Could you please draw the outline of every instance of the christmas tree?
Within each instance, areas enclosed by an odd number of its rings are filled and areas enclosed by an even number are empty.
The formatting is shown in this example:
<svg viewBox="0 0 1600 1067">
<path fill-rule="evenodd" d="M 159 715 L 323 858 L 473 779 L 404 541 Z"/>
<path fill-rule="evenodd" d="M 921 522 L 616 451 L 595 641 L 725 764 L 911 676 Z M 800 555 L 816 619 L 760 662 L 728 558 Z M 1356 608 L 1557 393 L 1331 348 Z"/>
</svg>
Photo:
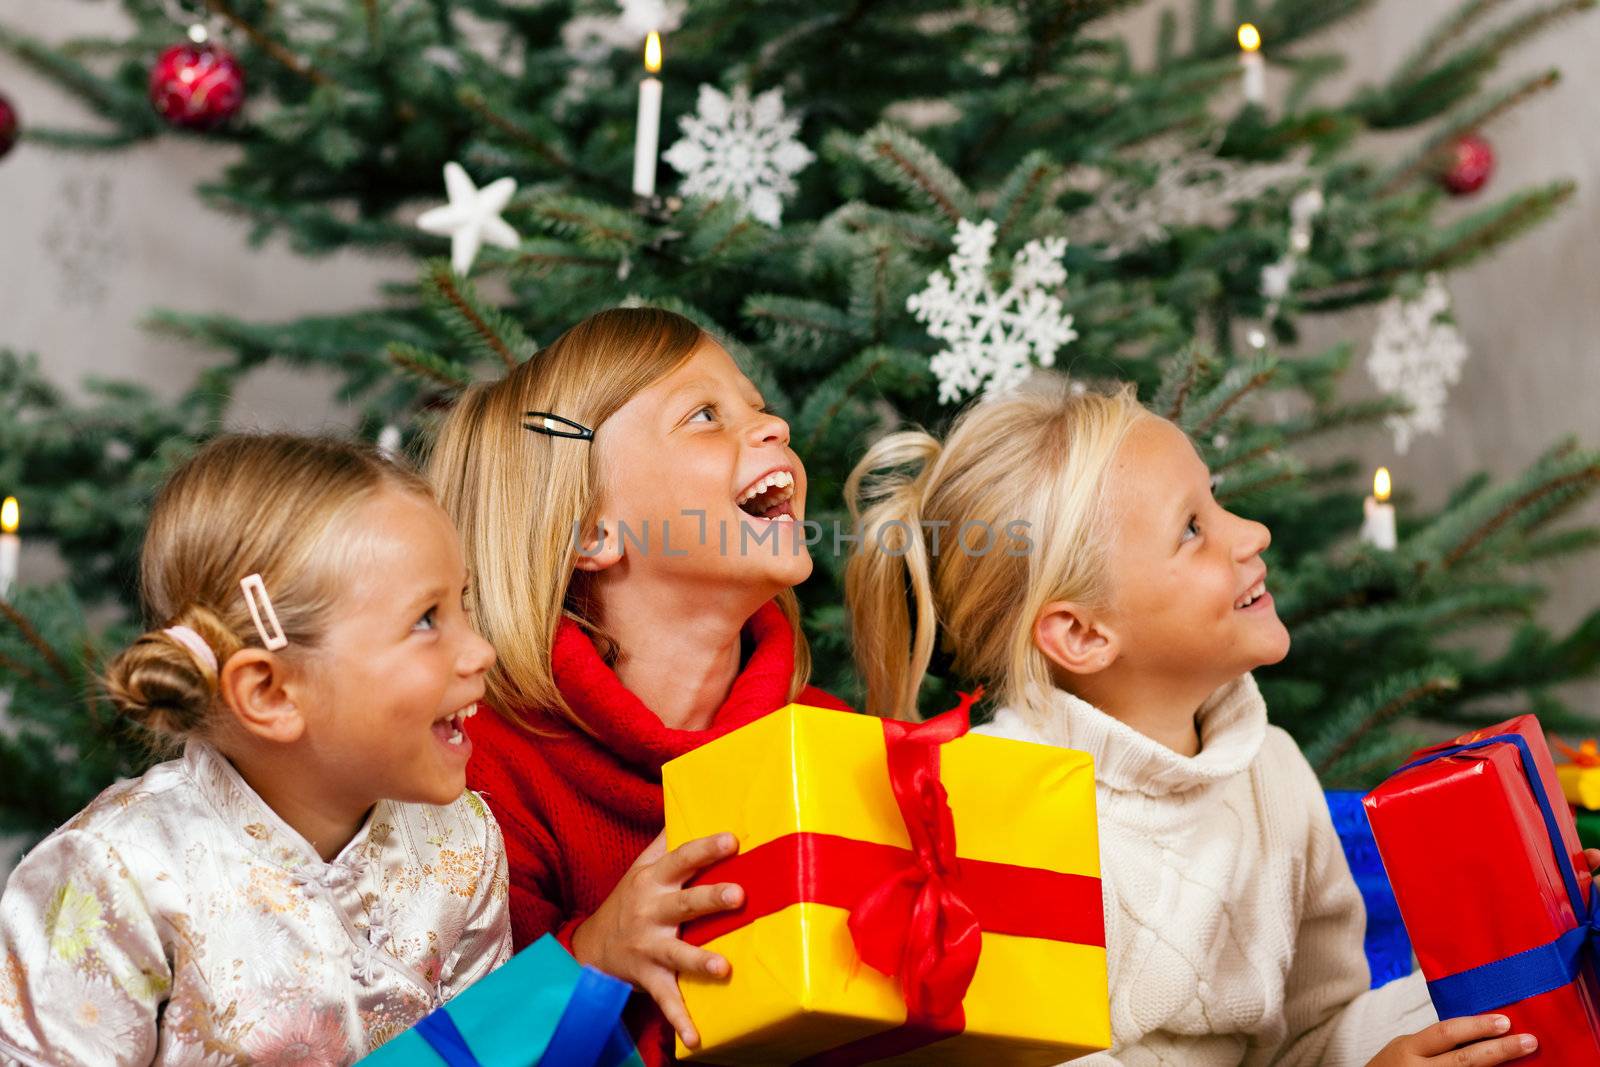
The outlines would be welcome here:
<svg viewBox="0 0 1600 1067">
<path fill-rule="evenodd" d="M 218 360 L 175 406 L 126 383 L 96 383 L 88 403 L 65 400 L 24 356 L 1 352 L 0 474 L 71 567 L 62 586 L 24 589 L 0 611 L 0 667 L 10 694 L 10 727 L 0 739 L 0 792 L 7 829 L 39 833 L 142 757 L 92 693 L 97 658 L 137 623 L 133 568 L 146 502 L 164 470 L 217 429 L 237 377 L 267 360 L 334 369 L 368 437 L 393 427 L 414 452 L 463 384 L 505 371 L 587 313 L 628 301 L 669 307 L 699 321 L 727 345 L 784 417 L 810 473 L 809 518 L 847 526 L 841 483 L 870 437 L 905 421 L 940 427 L 963 401 L 1049 364 L 1088 386 L 1124 380 L 1190 432 L 1217 476 L 1219 500 L 1272 526 L 1275 597 L 1295 639 L 1289 660 L 1259 675 L 1270 706 L 1331 785 L 1370 782 L 1413 744 L 1406 722 L 1479 723 L 1534 709 L 1552 730 L 1583 727 L 1550 689 L 1600 667 L 1600 611 L 1564 635 L 1535 620 L 1544 587 L 1527 567 L 1594 548 L 1600 530 L 1559 522 L 1600 484 L 1600 454 L 1563 441 L 1511 481 L 1469 480 L 1434 514 L 1406 507 L 1394 551 L 1359 541 L 1367 474 L 1336 455 L 1351 432 L 1426 432 L 1459 355 L 1437 276 L 1486 254 L 1547 218 L 1573 190 L 1567 183 L 1500 193 L 1442 222 L 1449 195 L 1482 184 L 1480 128 L 1557 81 L 1557 72 L 1497 82 L 1496 61 L 1519 42 L 1587 12 L 1595 0 L 1462 0 L 1385 80 L 1339 100 L 1326 86 L 1341 60 L 1317 43 L 1321 32 L 1372 5 L 1362 0 L 1237 0 L 1225 18 L 1212 0 L 1162 15 L 1154 61 L 1135 64 L 1114 20 L 1131 0 L 765 2 L 642 0 L 122 0 L 138 29 L 128 38 L 47 43 L 0 25 L 0 45 L 76 93 L 87 109 L 82 128 L 25 130 L 36 144 L 100 152 L 161 136 L 204 136 L 236 153 L 221 179 L 198 189 L 205 204 L 249 217 L 257 240 L 284 239 L 309 257 L 345 247 L 416 258 L 418 278 L 344 314 L 280 322 L 156 312 L 157 327 L 214 345 Z M 802 597 L 821 684 L 854 696 L 840 583 L 844 559 L 824 537 Z M 1358 346 L 1299 351 L 1302 318 L 1385 300 L 1387 328 L 1372 369 L 1391 394 L 1357 401 L 1343 382 Z M 1366 131 L 1409 131 L 1411 150 L 1392 161 L 1367 156 Z M 666 42 L 662 70 L 640 87 L 648 31 Z M 955 678 L 930 683 L 926 708 L 946 706 Z M 1264 63 L 1288 89 L 1268 96 L 1258 75 Z M 649 150 L 656 102 L 664 153 Z"/>
</svg>

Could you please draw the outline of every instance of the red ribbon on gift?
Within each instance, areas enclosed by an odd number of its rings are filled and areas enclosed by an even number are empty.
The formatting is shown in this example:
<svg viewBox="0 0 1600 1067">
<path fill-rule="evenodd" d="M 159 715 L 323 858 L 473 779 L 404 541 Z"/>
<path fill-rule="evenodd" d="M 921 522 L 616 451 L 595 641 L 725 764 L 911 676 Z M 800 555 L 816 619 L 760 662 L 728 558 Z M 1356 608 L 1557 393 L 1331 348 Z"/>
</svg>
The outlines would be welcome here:
<svg viewBox="0 0 1600 1067">
<path fill-rule="evenodd" d="M 810 832 L 786 835 L 706 869 L 697 882 L 737 882 L 746 892 L 744 907 L 685 924 L 682 939 L 698 946 L 796 903 L 811 902 L 849 909 L 852 940 L 862 961 L 900 982 L 908 1011 L 904 1025 L 809 1057 L 795 1067 L 851 1067 L 896 1055 L 960 1033 L 966 1028 L 962 1001 L 977 969 L 984 931 L 1101 946 L 1105 943 L 1099 878 L 958 857 L 949 798 L 940 778 L 940 746 L 968 733 L 970 707 L 983 691 L 963 697 L 957 708 L 922 724 L 883 721 L 889 779 L 912 845 L 910 849 Z"/>
</svg>

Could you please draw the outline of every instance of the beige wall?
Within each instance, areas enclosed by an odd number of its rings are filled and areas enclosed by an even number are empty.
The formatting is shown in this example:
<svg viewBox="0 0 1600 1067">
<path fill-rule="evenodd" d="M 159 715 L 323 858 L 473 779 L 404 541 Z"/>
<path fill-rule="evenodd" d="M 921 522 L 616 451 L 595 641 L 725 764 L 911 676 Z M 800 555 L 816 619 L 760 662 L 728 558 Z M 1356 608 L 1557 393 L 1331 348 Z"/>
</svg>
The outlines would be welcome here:
<svg viewBox="0 0 1600 1067">
<path fill-rule="evenodd" d="M 259 252 L 244 249 L 245 226 L 199 207 L 189 190 L 219 164 L 219 154 L 201 140 L 175 139 L 106 158 L 55 155 L 26 144 L 0 163 L 0 343 L 38 352 L 58 380 L 69 385 L 92 373 L 134 378 L 171 393 L 212 357 L 208 352 L 140 331 L 137 320 L 150 307 L 233 311 L 258 320 L 350 308 L 371 301 L 379 277 L 409 277 L 410 266 L 342 256 L 307 262 L 275 242 Z M 1482 468 L 1504 475 L 1518 470 L 1561 434 L 1575 433 L 1600 446 L 1600 62 L 1600 14 L 1590 14 L 1512 54 L 1495 80 L 1556 65 L 1565 71 L 1563 85 L 1495 124 L 1488 133 L 1501 159 L 1490 193 L 1567 175 L 1579 181 L 1578 195 L 1554 223 L 1484 263 L 1448 279 L 1472 355 L 1454 394 L 1444 436 L 1422 439 L 1406 457 L 1395 457 L 1380 434 L 1355 442 L 1365 460 L 1390 464 L 1400 485 L 1432 504 L 1464 474 Z M 1350 56 L 1344 87 L 1372 80 L 1395 64 L 1432 20 L 1460 0 L 1379 0 L 1373 11 L 1342 28 L 1327 41 Z M 241 395 L 241 424 L 315 427 L 346 418 L 328 405 L 329 382 L 317 374 L 276 369 L 259 372 Z M 115 29 L 117 6 L 48 0 L 0 0 L 0 18 L 14 25 L 50 20 L 35 30 L 48 38 Z M 29 121 L 88 123 L 72 103 L 2 56 L 0 84 Z M 1560 573 L 1549 621 L 1566 626 L 1600 600 L 1600 557 Z M 1373 322 L 1370 310 L 1313 326 L 1312 338 L 1354 337 L 1364 346 Z M 1159 4 L 1151 4 L 1125 19 L 1135 38 L 1147 39 Z M 1600 716 L 1599 684 L 1583 695 Z"/>
</svg>

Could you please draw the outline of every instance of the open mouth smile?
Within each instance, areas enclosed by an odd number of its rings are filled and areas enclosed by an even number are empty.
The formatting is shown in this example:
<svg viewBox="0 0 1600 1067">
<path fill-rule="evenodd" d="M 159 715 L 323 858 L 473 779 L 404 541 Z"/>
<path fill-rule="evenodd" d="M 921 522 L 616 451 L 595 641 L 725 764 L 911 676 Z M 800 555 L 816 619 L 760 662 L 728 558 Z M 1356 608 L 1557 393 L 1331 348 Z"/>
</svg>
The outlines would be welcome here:
<svg viewBox="0 0 1600 1067">
<path fill-rule="evenodd" d="M 749 484 L 735 496 L 735 504 L 748 515 L 768 521 L 783 521 L 792 522 L 796 519 L 792 505 L 795 489 L 794 472 L 786 467 L 768 472 Z"/>
<path fill-rule="evenodd" d="M 1270 597 L 1266 588 L 1265 576 L 1258 580 L 1241 596 L 1234 603 L 1235 610 L 1245 610 L 1263 602 L 1270 602 Z"/>
<path fill-rule="evenodd" d="M 463 731 L 466 720 L 476 714 L 477 704 L 475 701 L 435 721 L 432 725 L 432 732 L 441 743 L 452 748 L 467 750 L 470 746 L 470 742 Z"/>
</svg>

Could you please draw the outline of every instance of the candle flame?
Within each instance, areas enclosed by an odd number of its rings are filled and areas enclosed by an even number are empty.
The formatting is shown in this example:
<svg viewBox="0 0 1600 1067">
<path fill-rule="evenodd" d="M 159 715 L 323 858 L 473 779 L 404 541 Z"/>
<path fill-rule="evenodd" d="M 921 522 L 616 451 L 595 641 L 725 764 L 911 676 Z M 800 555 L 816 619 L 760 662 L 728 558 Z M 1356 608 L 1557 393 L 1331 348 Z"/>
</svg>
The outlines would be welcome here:
<svg viewBox="0 0 1600 1067">
<path fill-rule="evenodd" d="M 16 497 L 6 497 L 0 508 L 0 532 L 9 533 L 15 533 L 19 525 L 19 506 Z"/>
<path fill-rule="evenodd" d="M 1247 22 L 1240 25 L 1237 32 L 1238 41 L 1242 50 L 1251 53 L 1258 51 L 1261 45 L 1261 36 L 1257 27 L 1252 23 Z"/>
<path fill-rule="evenodd" d="M 647 71 L 652 74 L 659 73 L 662 67 L 662 53 L 660 37 L 658 32 L 652 30 L 649 34 L 646 42 L 644 63 Z"/>
<path fill-rule="evenodd" d="M 1385 467 L 1381 467 L 1376 470 L 1374 481 L 1374 497 L 1379 503 L 1389 501 L 1392 490 L 1390 471 Z"/>
</svg>

